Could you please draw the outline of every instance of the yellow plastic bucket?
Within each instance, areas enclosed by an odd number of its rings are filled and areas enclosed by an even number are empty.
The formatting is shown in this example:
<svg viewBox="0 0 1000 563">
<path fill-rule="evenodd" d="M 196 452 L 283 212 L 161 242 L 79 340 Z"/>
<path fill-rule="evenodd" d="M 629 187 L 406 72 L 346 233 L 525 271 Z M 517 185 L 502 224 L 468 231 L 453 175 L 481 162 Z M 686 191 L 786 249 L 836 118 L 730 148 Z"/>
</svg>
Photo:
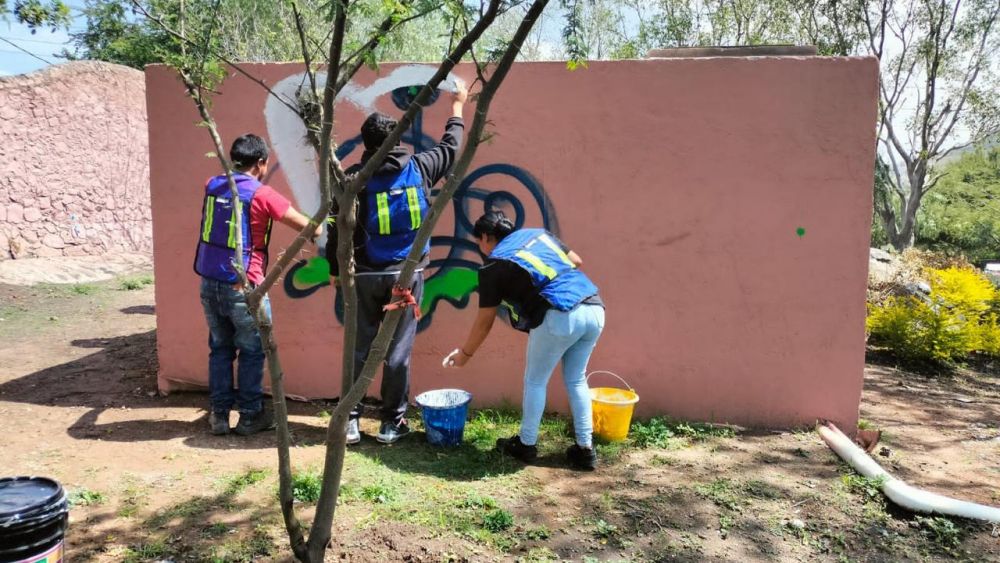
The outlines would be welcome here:
<svg viewBox="0 0 1000 563">
<path fill-rule="evenodd" d="M 627 438 L 634 406 L 639 400 L 639 396 L 635 392 L 620 376 L 608 371 L 593 371 L 587 377 L 588 386 L 590 377 L 596 374 L 605 374 L 613 376 L 619 380 L 627 389 L 608 387 L 601 387 L 591 388 L 593 429 L 595 435 L 609 441 L 621 441 Z"/>
</svg>

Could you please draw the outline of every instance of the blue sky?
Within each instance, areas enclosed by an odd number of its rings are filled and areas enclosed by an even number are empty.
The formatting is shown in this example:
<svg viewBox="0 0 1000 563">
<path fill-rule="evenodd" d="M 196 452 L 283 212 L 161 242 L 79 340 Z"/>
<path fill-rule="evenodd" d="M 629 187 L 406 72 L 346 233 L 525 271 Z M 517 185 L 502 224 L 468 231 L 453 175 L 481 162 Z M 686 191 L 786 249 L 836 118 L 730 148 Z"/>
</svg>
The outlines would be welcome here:
<svg viewBox="0 0 1000 563">
<path fill-rule="evenodd" d="M 47 61 L 56 64 L 64 61 L 54 56 L 68 46 L 69 34 L 65 29 L 52 32 L 48 29 L 38 30 L 33 36 L 27 27 L 15 21 L 11 14 L 7 14 L 7 21 L 0 20 L 0 37 L 6 41 L 0 40 L 0 76 L 4 76 L 29 72 L 47 66 L 45 62 L 23 52 L 7 42 L 7 40 Z M 74 20 L 69 32 L 81 31 L 85 26 L 84 18 L 79 14 L 84 2 L 66 2 L 72 9 Z"/>
</svg>

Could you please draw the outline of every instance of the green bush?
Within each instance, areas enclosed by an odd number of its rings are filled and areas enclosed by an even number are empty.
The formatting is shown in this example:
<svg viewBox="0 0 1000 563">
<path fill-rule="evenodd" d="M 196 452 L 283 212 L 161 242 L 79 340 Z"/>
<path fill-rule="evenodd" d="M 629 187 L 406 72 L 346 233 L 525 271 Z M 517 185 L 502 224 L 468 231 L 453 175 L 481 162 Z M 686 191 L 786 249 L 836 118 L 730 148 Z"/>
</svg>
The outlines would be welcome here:
<svg viewBox="0 0 1000 563">
<path fill-rule="evenodd" d="M 1000 296 L 991 282 L 981 273 L 971 267 L 951 266 L 938 269 L 927 269 L 925 273 L 930 281 L 931 290 L 929 299 L 910 296 L 893 296 L 876 303 L 870 303 L 866 325 L 872 344 L 885 347 L 904 362 L 946 365 L 965 359 L 972 351 L 992 355 L 1000 355 L 1000 326 L 995 308 Z"/>
</svg>

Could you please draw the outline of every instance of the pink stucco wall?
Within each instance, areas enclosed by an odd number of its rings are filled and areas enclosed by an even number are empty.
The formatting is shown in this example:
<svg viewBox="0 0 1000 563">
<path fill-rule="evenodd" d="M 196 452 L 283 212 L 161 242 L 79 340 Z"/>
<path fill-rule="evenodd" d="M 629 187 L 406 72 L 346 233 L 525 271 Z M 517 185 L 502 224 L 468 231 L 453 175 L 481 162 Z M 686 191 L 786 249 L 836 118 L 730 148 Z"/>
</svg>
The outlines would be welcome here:
<svg viewBox="0 0 1000 563">
<path fill-rule="evenodd" d="M 112 251 L 151 251 L 151 233 L 145 96 L 142 72 L 124 66 L 94 62 L 72 62 L 51 67 L 27 75 L 0 77 L 0 260 L 36 256 L 99 255 Z"/>
<path fill-rule="evenodd" d="M 524 206 L 529 226 L 546 220 L 585 261 L 585 269 L 600 287 L 608 308 L 606 328 L 590 367 L 615 371 L 630 382 L 641 397 L 638 413 L 763 426 L 791 426 L 825 418 L 852 428 L 858 412 L 864 360 L 864 303 L 871 208 L 877 63 L 870 59 L 767 57 L 592 62 L 588 69 L 569 73 L 560 62 L 516 64 L 490 115 L 496 136 L 482 148 L 472 169 L 496 163 L 516 165 L 542 185 L 550 203 L 540 206 L 514 177 L 493 174 L 474 183 L 481 190 L 509 190 Z M 210 143 L 180 85 L 166 68 L 147 69 L 160 378 L 161 390 L 206 383 L 207 336 L 191 264 L 197 232 L 204 179 L 218 171 Z M 439 301 L 429 328 L 418 335 L 413 358 L 413 392 L 455 385 L 473 391 L 477 405 L 520 402 L 525 336 L 499 324 L 467 370 L 443 370 L 440 357 L 462 342 L 475 313 L 476 295 L 464 309 Z M 270 293 L 290 393 L 307 397 L 336 397 L 342 330 L 332 314 L 334 291 L 327 286 L 306 297 L 293 299 L 280 287 Z M 265 134 L 265 92 L 236 75 L 223 85 L 214 110 L 226 141 L 249 130 Z M 364 114 L 355 103 L 338 104 L 338 141 L 354 137 Z M 249 66 L 249 70 L 273 84 L 301 70 L 298 64 Z M 439 138 L 447 104 L 442 101 L 425 111 L 424 132 Z M 558 375 L 550 387 L 553 407 L 566 408 Z M 277 254 L 292 234 L 277 227 L 271 248 Z M 284 170 L 272 176 L 271 185 L 291 195 Z M 373 102 L 383 111 L 398 113 L 386 93 Z M 372 72 L 357 78 L 358 92 L 380 79 Z M 455 222 L 449 214 L 435 234 L 453 235 Z M 471 202 L 467 213 L 473 220 L 483 211 L 482 201 Z M 461 66 L 456 74 L 470 78 L 471 68 Z M 394 67 L 386 64 L 380 74 L 388 77 Z"/>
</svg>

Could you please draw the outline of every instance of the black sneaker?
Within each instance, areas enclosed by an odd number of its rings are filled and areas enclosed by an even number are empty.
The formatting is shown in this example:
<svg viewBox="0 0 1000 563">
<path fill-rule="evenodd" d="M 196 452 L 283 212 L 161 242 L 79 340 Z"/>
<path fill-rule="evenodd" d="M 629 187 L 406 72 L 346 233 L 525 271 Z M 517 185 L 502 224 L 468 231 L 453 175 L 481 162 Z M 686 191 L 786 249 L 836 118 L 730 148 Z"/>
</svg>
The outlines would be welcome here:
<svg viewBox="0 0 1000 563">
<path fill-rule="evenodd" d="M 409 434 L 410 430 L 405 419 L 397 424 L 393 422 L 387 421 L 382 423 L 379 432 L 376 436 L 377 441 L 384 444 L 390 444 L 395 442 Z"/>
<path fill-rule="evenodd" d="M 238 434 L 244 436 L 248 436 L 261 431 L 270 430 L 275 427 L 273 413 L 267 409 L 263 409 L 254 414 L 241 413 L 238 423 L 234 431 Z"/>
<path fill-rule="evenodd" d="M 360 443 L 361 439 L 359 428 L 359 419 L 349 419 L 347 424 L 346 437 L 346 442 L 348 445 L 352 445 Z"/>
<path fill-rule="evenodd" d="M 209 421 L 211 429 L 211 433 L 214 435 L 227 435 L 230 431 L 229 412 L 218 412 L 212 411 L 209 417 Z"/>
<path fill-rule="evenodd" d="M 501 438 L 496 441 L 496 449 L 502 453 L 520 460 L 526 463 L 530 463 L 536 459 L 537 455 L 537 447 L 533 445 L 529 446 L 522 443 L 518 435 L 514 435 L 513 437 L 505 439 Z"/>
<path fill-rule="evenodd" d="M 566 450 L 566 455 L 570 465 L 576 469 L 591 471 L 597 468 L 597 454 L 593 448 L 583 448 L 575 444 Z"/>
</svg>

